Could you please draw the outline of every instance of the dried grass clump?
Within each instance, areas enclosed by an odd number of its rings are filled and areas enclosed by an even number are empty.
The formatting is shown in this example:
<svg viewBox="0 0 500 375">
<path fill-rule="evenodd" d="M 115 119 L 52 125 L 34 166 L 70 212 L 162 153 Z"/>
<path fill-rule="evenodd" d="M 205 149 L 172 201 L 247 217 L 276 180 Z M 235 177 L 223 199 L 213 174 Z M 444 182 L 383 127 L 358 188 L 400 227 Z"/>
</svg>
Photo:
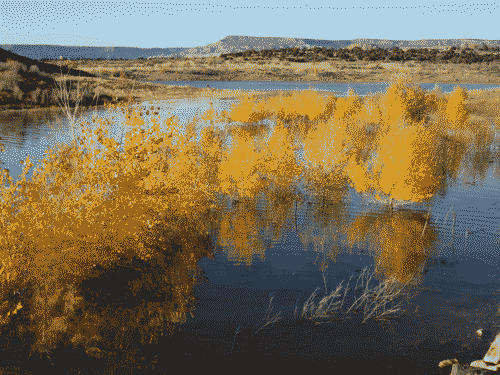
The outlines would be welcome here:
<svg viewBox="0 0 500 375">
<path fill-rule="evenodd" d="M 413 283 L 413 277 L 405 282 L 399 281 L 396 276 L 392 276 L 386 279 L 375 286 L 371 286 L 370 283 L 377 270 L 365 267 L 361 273 L 357 278 L 356 285 L 352 290 L 352 296 L 347 296 L 350 290 L 349 286 L 352 276 L 344 288 L 343 281 L 333 290 L 322 298 L 317 305 L 314 301 L 316 296 L 316 292 L 319 287 L 313 292 L 304 305 L 302 311 L 300 318 L 314 321 L 318 324 L 326 323 L 334 319 L 339 319 L 346 318 L 351 311 L 352 313 L 362 312 L 363 316 L 362 324 L 371 318 L 377 320 L 385 320 L 392 317 L 401 310 L 402 306 L 406 302 L 412 297 L 411 290 Z M 346 303 L 346 298 L 351 301 L 351 304 Z"/>
</svg>

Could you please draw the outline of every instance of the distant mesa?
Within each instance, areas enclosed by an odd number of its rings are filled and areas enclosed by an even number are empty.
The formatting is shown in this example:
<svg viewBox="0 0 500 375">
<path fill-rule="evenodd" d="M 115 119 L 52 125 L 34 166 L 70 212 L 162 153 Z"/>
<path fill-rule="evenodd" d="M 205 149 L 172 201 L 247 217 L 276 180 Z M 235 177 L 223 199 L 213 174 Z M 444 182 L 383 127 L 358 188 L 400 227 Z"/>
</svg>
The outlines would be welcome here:
<svg viewBox="0 0 500 375">
<path fill-rule="evenodd" d="M 357 46 L 363 49 L 372 49 L 376 48 L 391 49 L 395 47 L 406 49 L 412 48 L 447 49 L 453 46 L 460 48 L 477 48 L 483 46 L 493 47 L 500 46 L 500 40 L 470 39 L 434 39 L 412 40 L 394 40 L 361 38 L 350 40 L 327 40 L 303 38 L 242 36 L 232 35 L 213 43 L 197 47 L 141 48 L 131 47 L 102 47 L 80 46 L 34 45 L 22 45 L 18 44 L 0 45 L 0 47 L 22 56 L 34 59 L 49 59 L 54 60 L 62 56 L 66 59 L 133 59 L 161 57 L 215 57 L 225 54 L 241 52 L 253 49 L 259 51 L 266 49 L 297 48 L 308 48 L 321 47 L 338 49 L 343 48 L 353 48 Z"/>
<path fill-rule="evenodd" d="M 188 47 L 156 48 L 115 47 L 70 46 L 48 45 L 36 45 L 11 44 L 7 45 L 0 45 L 0 48 L 6 49 L 16 54 L 35 59 L 44 59 L 55 60 L 62 56 L 66 59 L 70 60 L 87 59 L 131 59 L 146 58 L 159 55 L 167 55 L 178 53 L 188 49 Z"/>
<path fill-rule="evenodd" d="M 301 38 L 273 37 L 229 36 L 228 36 L 215 43 L 204 46 L 187 49 L 176 54 L 172 54 L 171 57 L 198 57 L 219 56 L 223 54 L 242 52 L 253 49 L 259 51 L 267 49 L 304 48 L 310 49 L 316 47 L 335 48 L 333 49 L 346 48 L 351 49 L 357 46 L 363 49 L 373 49 L 377 48 L 390 49 L 397 47 L 402 49 L 415 48 L 431 48 L 446 49 L 453 46 L 459 48 L 466 44 L 471 48 L 486 45 L 490 47 L 500 46 L 500 40 L 468 39 L 430 39 L 409 41 L 405 40 L 363 39 L 360 38 L 351 40 L 328 40 Z"/>
</svg>

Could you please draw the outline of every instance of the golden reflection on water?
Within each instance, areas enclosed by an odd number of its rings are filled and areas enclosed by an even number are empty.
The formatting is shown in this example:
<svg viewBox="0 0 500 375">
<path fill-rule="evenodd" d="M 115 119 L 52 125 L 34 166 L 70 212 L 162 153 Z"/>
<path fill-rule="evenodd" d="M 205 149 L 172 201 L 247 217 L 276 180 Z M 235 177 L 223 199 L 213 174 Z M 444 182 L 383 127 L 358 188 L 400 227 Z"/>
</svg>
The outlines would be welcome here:
<svg viewBox="0 0 500 375">
<path fill-rule="evenodd" d="M 296 232 L 305 250 L 309 249 L 311 244 L 314 251 L 325 255 L 328 259 L 335 261 L 341 251 L 352 251 L 353 246 L 368 255 L 374 258 L 375 263 L 380 264 L 378 271 L 381 278 L 395 277 L 403 284 L 418 274 L 420 282 L 425 261 L 436 253 L 437 230 L 431 225 L 428 213 L 424 213 L 407 209 L 361 214 L 352 219 L 348 201 L 335 199 L 315 200 L 314 204 L 302 196 L 298 200 L 296 195 L 270 191 L 262 199 L 265 203 L 264 209 L 258 209 L 258 199 L 241 199 L 223 210 L 218 237 L 218 245 L 223 246 L 225 254 L 230 262 L 250 266 L 256 260 L 265 260 L 265 253 L 270 243 L 286 241 L 286 232 Z M 297 213 L 301 216 L 306 216 L 305 225 L 297 225 Z"/>
<path fill-rule="evenodd" d="M 217 237 L 218 245 L 226 247 L 225 253 L 229 261 L 250 266 L 253 262 L 255 257 L 265 260 L 265 255 L 266 245 L 263 237 L 260 233 L 261 228 L 266 226 L 266 222 L 261 216 L 256 208 L 256 199 L 244 199 L 234 203 L 233 209 L 223 209 L 221 215 L 220 230 Z"/>
<path fill-rule="evenodd" d="M 384 278 L 395 276 L 400 282 L 406 282 L 417 274 L 421 282 L 423 266 L 428 257 L 434 255 L 436 249 L 437 231 L 428 224 L 429 220 L 427 214 L 408 210 L 398 210 L 385 212 L 372 213 L 357 217 L 349 226 L 347 230 L 347 241 L 350 246 L 363 242 L 368 245 L 369 253 L 380 266 L 379 270 Z"/>
<path fill-rule="evenodd" d="M 375 194 L 374 198 L 389 202 L 396 200 L 411 202 L 430 201 L 437 193 L 444 195 L 447 187 L 461 180 L 466 186 L 471 179 L 476 183 L 484 182 L 493 156 L 489 148 L 495 138 L 491 120 L 474 118 L 465 103 L 468 97 L 466 91 L 459 88 L 446 97 L 438 92 L 425 93 L 417 87 L 393 85 L 384 95 L 375 95 L 361 100 L 351 93 L 347 97 L 313 102 L 321 106 L 294 108 L 290 94 L 255 105 L 249 98 L 227 115 L 231 118 L 251 124 L 277 113 L 274 137 L 282 140 L 273 147 L 276 160 L 291 160 L 280 168 L 288 173 L 288 183 L 278 185 L 279 168 L 265 168 L 273 163 L 273 158 L 262 158 L 267 148 L 263 144 L 263 134 L 269 131 L 267 127 L 255 125 L 234 132 L 235 147 L 232 151 L 230 160 L 245 166 L 243 179 L 253 193 L 246 197 L 250 199 L 260 192 L 265 192 L 269 220 L 264 227 L 272 237 L 271 241 L 281 241 L 283 228 L 297 231 L 305 250 L 312 243 L 315 249 L 319 249 L 334 260 L 341 248 L 340 239 L 345 236 L 347 248 L 364 240 L 377 263 L 383 264 L 379 271 L 382 278 L 395 276 L 402 282 L 406 282 L 416 274 L 422 274 L 422 268 L 427 258 L 435 253 L 437 232 L 430 224 L 428 215 L 415 211 L 395 211 L 362 215 L 350 222 L 347 198 L 351 185 L 360 193 Z M 237 207 L 239 220 L 226 218 L 226 226 L 258 237 L 252 209 L 248 211 L 248 223 L 242 220 L 245 203 Z M 307 161 L 300 169 L 286 153 L 301 144 Z M 315 204 L 309 205 L 308 199 L 293 190 L 294 183 L 299 176 L 314 198 Z M 264 259 L 264 239 L 260 239 L 255 251 L 258 258 Z M 277 187 L 293 195 L 287 199 L 281 199 L 273 193 Z M 297 228 L 297 212 L 301 215 L 307 214 L 306 227 Z M 252 257 L 246 247 L 240 255 L 247 265 Z M 251 113 L 258 113 L 260 117 L 252 117 Z M 239 188 L 245 190 L 246 186 L 240 184 Z M 237 250 L 232 246 L 231 255 Z M 253 150 L 255 157 L 249 155 Z"/>
<path fill-rule="evenodd" d="M 213 257 L 215 246 L 222 247 L 228 261 L 251 268 L 252 262 L 265 260 L 270 243 L 286 240 L 286 232 L 296 232 L 304 249 L 313 248 L 324 260 L 318 264 L 321 272 L 327 268 L 327 259 L 335 261 L 341 252 L 355 247 L 374 258 L 380 280 L 394 278 L 403 283 L 423 280 L 423 264 L 436 252 L 437 232 L 428 213 L 412 208 L 393 208 L 394 200 L 412 204 L 430 201 L 463 175 L 462 181 L 480 183 L 485 180 L 492 154 L 489 147 L 494 140 L 494 131 L 488 119 L 473 118 L 466 105 L 467 93 L 459 88 L 448 98 L 395 84 L 384 94 L 362 100 L 351 93 L 345 98 L 320 97 L 314 92 L 286 95 L 255 103 L 250 98 L 226 113 L 218 115 L 212 108 L 198 120 L 226 121 L 227 129 L 203 128 L 200 142 L 195 141 L 195 119 L 181 135 L 179 121 L 173 117 L 164 122 L 168 130 L 159 135 L 159 121 L 154 118 L 152 130 L 144 131 L 144 116 L 127 112 L 125 123 L 142 129 L 139 135 L 128 136 L 122 146 L 123 156 L 117 152 L 117 143 L 102 130 L 95 131 L 98 142 L 106 147 L 107 161 L 92 159 L 96 168 L 83 172 L 76 167 L 82 160 L 87 167 L 92 156 L 71 146 L 59 148 L 59 158 L 48 158 L 45 173 L 49 179 L 42 174 L 20 184 L 25 200 L 12 196 L 14 189 L 6 189 L 6 175 L 0 175 L 1 196 L 4 209 L 1 224 L 11 229 L 2 243 L 2 285 L 12 291 L 25 289 L 29 298 L 10 293 L 0 312 L 4 325 L 17 313 L 35 333 L 39 350 L 54 348 L 62 331 L 76 345 L 87 345 L 101 335 L 105 338 L 102 350 L 120 349 L 136 330 L 141 333 L 141 343 L 153 342 L 165 327 L 170 330 L 194 311 L 193 290 L 200 272 L 198 263 L 202 257 Z M 124 295 L 135 302 L 128 306 L 112 297 L 102 299 L 97 292 L 115 278 L 123 281 Z M 355 215 L 348 199 L 354 191 L 376 199 L 376 209 Z M 110 187 L 109 191 L 82 191 L 82 184 L 96 186 L 97 182 Z M 306 163 L 299 163 L 295 154 L 297 148 L 303 148 Z M 87 314 L 75 321 L 68 319 L 79 309 Z M 270 117 L 277 123 L 272 127 L 257 122 Z M 120 276 L 120 266 L 137 273 Z M 7 203 L 20 205 L 20 213 L 15 213 Z M 119 264 L 126 257 L 136 260 L 125 265 Z M 213 245 L 209 232 L 217 235 Z M 232 147 L 223 146 L 229 137 Z M 301 182 L 306 192 L 298 188 Z"/>
</svg>

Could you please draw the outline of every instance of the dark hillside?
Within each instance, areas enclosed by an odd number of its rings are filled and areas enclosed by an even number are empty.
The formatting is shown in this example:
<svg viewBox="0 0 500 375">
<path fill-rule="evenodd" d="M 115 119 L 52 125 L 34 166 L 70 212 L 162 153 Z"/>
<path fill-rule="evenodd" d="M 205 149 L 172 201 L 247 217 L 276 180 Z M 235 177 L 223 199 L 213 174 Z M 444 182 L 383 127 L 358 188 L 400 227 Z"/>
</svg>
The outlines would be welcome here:
<svg viewBox="0 0 500 375">
<path fill-rule="evenodd" d="M 52 90 L 55 85 L 54 79 L 48 74 L 39 71 L 37 66 L 33 64 L 28 71 L 25 65 L 16 61 L 10 60 L 7 62 L 0 62 L 0 105 L 20 105 L 24 103 L 44 105 L 48 105 L 53 104 Z"/>
<path fill-rule="evenodd" d="M 65 83 L 68 90 L 71 88 L 71 76 L 77 76 L 89 78 L 97 77 L 94 75 L 84 71 L 69 68 L 65 66 L 59 66 L 20 56 L 0 48 L 0 110 L 17 109 L 28 109 L 38 107 L 43 107 L 58 106 L 55 78 L 61 74 L 69 76 L 69 81 Z M 84 92 L 83 96 L 80 100 L 80 105 L 85 107 L 90 105 L 94 99 L 95 83 L 83 83 L 82 88 Z M 109 102 L 113 99 L 108 95 L 101 95 L 97 104 L 101 104 L 105 102 Z M 70 107 L 74 107 L 77 100 L 75 93 L 71 92 L 69 100 Z"/>
<path fill-rule="evenodd" d="M 16 61 L 24 65 L 30 69 L 33 65 L 37 66 L 39 71 L 44 73 L 53 74 L 60 74 L 62 71 L 62 74 L 67 75 L 87 77 L 96 77 L 93 74 L 83 71 L 62 66 L 61 67 L 18 55 L 4 49 L 0 48 L 0 62 L 4 63 L 10 60 Z"/>
</svg>

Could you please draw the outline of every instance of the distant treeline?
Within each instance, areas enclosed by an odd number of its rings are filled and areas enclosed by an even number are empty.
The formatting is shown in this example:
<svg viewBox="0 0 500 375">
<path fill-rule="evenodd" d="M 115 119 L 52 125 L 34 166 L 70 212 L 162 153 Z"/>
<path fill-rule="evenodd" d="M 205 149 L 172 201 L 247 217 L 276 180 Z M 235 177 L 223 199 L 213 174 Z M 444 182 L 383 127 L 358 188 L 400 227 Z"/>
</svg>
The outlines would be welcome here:
<svg viewBox="0 0 500 375">
<path fill-rule="evenodd" d="M 408 61 L 412 60 L 417 61 L 426 61 L 436 63 L 457 63 L 468 64 L 482 62 L 491 62 L 500 60 L 500 47 L 490 47 L 484 46 L 477 49 L 480 51 L 488 51 L 492 53 L 480 54 L 475 50 L 470 48 L 459 49 L 456 47 L 452 47 L 448 50 L 444 51 L 433 49 L 424 48 L 404 50 L 398 47 L 394 47 L 390 50 L 384 49 L 379 47 L 372 49 L 363 49 L 359 47 L 355 47 L 351 49 L 343 48 L 338 49 L 321 47 L 315 47 L 310 49 L 302 48 L 292 48 L 272 49 L 257 51 L 253 49 L 242 52 L 223 54 L 219 57 L 229 60 L 238 57 L 243 57 L 243 60 L 261 60 L 273 58 L 277 58 L 280 60 L 294 62 L 310 62 L 321 61 L 329 59 L 338 59 L 348 61 Z"/>
</svg>

